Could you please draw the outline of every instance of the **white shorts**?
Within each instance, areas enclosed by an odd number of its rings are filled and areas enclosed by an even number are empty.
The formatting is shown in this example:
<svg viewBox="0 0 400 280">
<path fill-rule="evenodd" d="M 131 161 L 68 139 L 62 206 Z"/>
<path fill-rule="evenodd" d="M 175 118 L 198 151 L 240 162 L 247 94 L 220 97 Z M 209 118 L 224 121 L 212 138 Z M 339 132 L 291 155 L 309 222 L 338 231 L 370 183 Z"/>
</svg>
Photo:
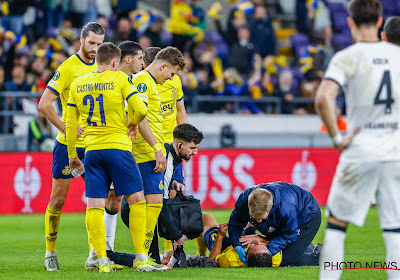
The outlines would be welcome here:
<svg viewBox="0 0 400 280">
<path fill-rule="evenodd" d="M 377 208 L 380 218 L 380 225 L 382 229 L 395 229 L 400 228 L 400 161 L 388 161 L 386 162 L 355 162 L 350 163 L 342 162 L 338 164 L 329 195 L 327 206 L 328 210 L 326 215 L 331 215 L 337 219 L 346 222 L 362 227 L 369 210 L 372 201 L 376 200 Z"/>
</svg>

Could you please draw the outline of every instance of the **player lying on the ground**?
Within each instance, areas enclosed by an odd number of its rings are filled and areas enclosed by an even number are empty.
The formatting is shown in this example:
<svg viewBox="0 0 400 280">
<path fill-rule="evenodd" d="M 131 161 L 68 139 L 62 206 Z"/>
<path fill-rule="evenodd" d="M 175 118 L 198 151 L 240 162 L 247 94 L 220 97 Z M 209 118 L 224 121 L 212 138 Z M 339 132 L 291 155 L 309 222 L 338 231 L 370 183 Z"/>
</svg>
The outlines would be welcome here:
<svg viewBox="0 0 400 280">
<path fill-rule="evenodd" d="M 268 251 L 272 256 L 282 251 L 282 261 L 281 266 L 288 266 L 319 265 L 319 254 L 305 254 L 308 247 L 314 238 L 319 229 L 321 221 L 321 213 L 316 199 L 307 191 L 295 185 L 282 182 L 272 182 L 251 187 L 243 191 L 238 198 L 230 218 L 229 225 L 229 236 L 231 243 L 235 248 L 241 260 L 246 263 L 246 252 L 244 246 L 248 245 L 258 240 L 258 236 L 250 237 L 243 237 L 242 232 L 249 222 L 262 234 L 270 241 L 265 245 Z"/>
<path fill-rule="evenodd" d="M 266 237 L 261 235 L 251 224 L 243 231 L 242 240 L 252 239 L 251 243 L 245 246 L 247 264 L 241 261 L 237 252 L 231 244 L 229 239 L 226 235 L 228 228 L 228 223 L 219 224 L 219 229 L 217 222 L 211 214 L 207 213 L 203 213 L 204 230 L 201 236 L 196 240 L 197 242 L 198 254 L 203 256 L 206 255 L 206 249 L 208 248 L 210 252 L 209 258 L 214 259 L 219 267 L 279 267 L 282 260 L 281 251 L 272 256 L 268 252 L 266 245 L 268 241 Z M 318 254 L 321 246 L 320 244 L 314 246 L 310 243 L 305 253 L 305 254 L 312 255 Z"/>
</svg>

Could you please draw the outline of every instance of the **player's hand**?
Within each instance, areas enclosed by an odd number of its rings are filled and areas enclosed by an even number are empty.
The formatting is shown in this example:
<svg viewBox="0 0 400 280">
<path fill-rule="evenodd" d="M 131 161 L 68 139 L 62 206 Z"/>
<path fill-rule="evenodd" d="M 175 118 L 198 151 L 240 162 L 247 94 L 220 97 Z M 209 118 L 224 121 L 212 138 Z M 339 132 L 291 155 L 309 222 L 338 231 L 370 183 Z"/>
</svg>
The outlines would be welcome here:
<svg viewBox="0 0 400 280">
<path fill-rule="evenodd" d="M 128 125 L 128 134 L 131 140 L 137 139 L 138 135 L 138 125 L 136 124 L 137 125 L 130 123 Z"/>
<path fill-rule="evenodd" d="M 73 171 L 75 169 L 80 167 L 83 171 L 84 170 L 84 166 L 80 159 L 78 157 L 76 158 L 70 158 L 69 161 L 70 170 Z"/>
<path fill-rule="evenodd" d="M 340 145 L 335 145 L 334 143 L 334 149 L 339 150 L 337 151 L 341 152 L 348 147 L 351 143 L 354 137 L 359 133 L 361 129 L 359 128 L 358 128 L 351 134 L 344 137 L 343 140 Z"/>
<path fill-rule="evenodd" d="M 177 246 L 183 246 L 186 241 L 188 240 L 187 236 L 183 234 L 181 238 L 179 240 L 175 241 L 174 242 L 174 250 L 176 250 Z"/>
<path fill-rule="evenodd" d="M 176 190 L 177 192 L 180 191 L 184 192 L 185 188 L 185 185 L 184 185 L 180 183 L 175 180 L 172 183 L 172 189 Z"/>
<path fill-rule="evenodd" d="M 226 234 L 228 230 L 229 226 L 228 223 L 223 223 L 219 225 L 219 229 L 218 234 L 222 236 L 226 236 Z"/>
<path fill-rule="evenodd" d="M 82 127 L 78 126 L 77 127 L 77 138 L 81 137 L 83 135 L 84 131 L 84 129 Z"/>
<path fill-rule="evenodd" d="M 166 159 L 164 155 L 161 150 L 156 152 L 155 151 L 156 167 L 155 166 L 154 170 L 156 173 L 163 172 L 166 170 Z"/>
<path fill-rule="evenodd" d="M 235 249 L 238 254 L 239 258 L 243 263 L 247 265 L 248 263 L 246 257 L 246 253 L 245 249 L 241 246 L 236 247 Z"/>
<path fill-rule="evenodd" d="M 248 245 L 253 243 L 257 241 L 264 244 L 269 243 L 264 238 L 258 235 L 254 234 L 255 235 L 245 235 L 241 236 L 239 240 L 242 244 L 247 246 Z"/>
</svg>

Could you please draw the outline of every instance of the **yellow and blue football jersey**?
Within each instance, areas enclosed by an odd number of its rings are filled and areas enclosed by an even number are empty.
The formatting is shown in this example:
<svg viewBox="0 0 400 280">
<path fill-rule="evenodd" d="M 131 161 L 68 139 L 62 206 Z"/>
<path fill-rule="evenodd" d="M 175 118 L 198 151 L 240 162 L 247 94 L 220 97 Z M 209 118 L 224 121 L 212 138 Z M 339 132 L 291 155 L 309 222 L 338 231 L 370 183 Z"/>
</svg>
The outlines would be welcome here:
<svg viewBox="0 0 400 280">
<path fill-rule="evenodd" d="M 215 258 L 216 263 L 221 267 L 227 268 L 232 267 L 247 267 L 247 265 L 243 263 L 240 259 L 238 254 L 231 244 L 219 255 Z M 279 267 L 282 261 L 282 257 L 280 252 L 272 256 L 272 267 Z M 246 252 L 247 252 L 248 248 L 245 248 Z"/>
<path fill-rule="evenodd" d="M 131 79 L 125 73 L 118 71 L 104 71 L 100 73 L 95 72 L 75 79 L 71 85 L 68 102 L 67 117 L 67 132 L 68 150 L 69 158 L 74 158 L 76 154 L 74 143 L 73 130 L 76 126 L 77 110 L 81 117 L 83 126 L 85 130 L 83 135 L 84 139 L 86 152 L 92 150 L 116 149 L 128 151 L 132 151 L 132 143 L 127 133 L 127 125 L 124 100 L 126 100 L 131 107 L 136 112 L 131 116 L 130 121 L 133 117 L 135 123 L 139 123 L 146 115 L 147 109 L 139 95 Z"/>
<path fill-rule="evenodd" d="M 164 142 L 169 144 L 173 142 L 173 131 L 177 124 L 176 118 L 177 114 L 177 110 L 176 103 L 181 100 L 182 100 L 183 96 L 182 84 L 180 79 L 178 75 L 174 75 L 173 80 L 168 80 L 163 84 L 157 84 L 157 87 L 161 102 L 161 109 L 163 117 L 163 132 Z"/>
<path fill-rule="evenodd" d="M 97 64 L 95 60 L 91 63 L 87 63 L 83 61 L 81 57 L 77 54 L 70 57 L 59 66 L 52 78 L 47 84 L 47 88 L 53 92 L 60 97 L 61 102 L 62 106 L 62 121 L 66 124 L 67 106 L 67 102 L 69 97 L 70 87 L 71 83 L 78 77 L 88 74 L 97 70 Z M 56 140 L 62 144 L 66 145 L 67 143 L 65 134 L 59 131 Z M 84 148 L 84 141 L 82 136 L 76 141 L 76 146 L 80 148 Z M 78 119 L 78 125 L 82 127 L 81 120 L 82 119 Z"/>
<path fill-rule="evenodd" d="M 139 95 L 147 106 L 148 113 L 147 114 L 147 118 L 153 135 L 156 141 L 161 144 L 163 152 L 165 156 L 165 151 L 163 137 L 163 116 L 161 110 L 161 103 L 156 84 L 155 79 L 148 71 L 144 70 L 133 76 L 132 80 L 137 89 Z M 132 146 L 132 152 L 137 163 L 141 163 L 155 160 L 155 156 L 153 148 L 148 144 L 139 131 L 138 138 L 133 141 Z M 130 119 L 133 112 L 132 108 L 128 103 L 128 115 Z"/>
</svg>

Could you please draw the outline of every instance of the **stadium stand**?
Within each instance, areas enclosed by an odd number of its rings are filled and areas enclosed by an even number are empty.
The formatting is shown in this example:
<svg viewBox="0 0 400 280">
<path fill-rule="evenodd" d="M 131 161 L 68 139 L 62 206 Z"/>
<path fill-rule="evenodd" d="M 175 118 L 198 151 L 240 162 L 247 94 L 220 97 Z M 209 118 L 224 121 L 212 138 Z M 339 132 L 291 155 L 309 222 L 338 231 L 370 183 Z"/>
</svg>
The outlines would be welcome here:
<svg viewBox="0 0 400 280">
<path fill-rule="evenodd" d="M 79 49 L 79 27 L 89 20 L 99 21 L 106 28 L 106 41 L 136 40 L 144 47 L 156 44 L 162 47 L 176 43 L 183 52 L 188 63 L 186 72 L 181 73 L 186 108 L 189 114 L 198 113 L 211 113 L 221 119 L 223 114 L 244 115 L 250 114 L 271 116 L 283 114 L 296 115 L 315 115 L 313 99 L 328 62 L 335 52 L 352 44 L 350 32 L 346 24 L 347 10 L 347 1 L 331 0 L 286 1 L 272 0 L 229 0 L 213 1 L 209 0 L 133 1 L 111 1 L 105 0 L 93 2 L 85 0 L 73 1 L 68 6 L 68 1 L 2 1 L 0 36 L 1 41 L 0 72 L 0 111 L 1 133 L 18 138 L 17 151 L 28 146 L 20 140 L 28 135 L 28 122 L 35 116 L 35 111 L 25 111 L 21 103 L 24 98 L 36 102 L 59 64 Z M 382 0 L 385 18 L 400 14 L 400 6 L 396 0 Z M 344 98 L 342 93 L 337 99 L 338 117 L 344 114 Z M 275 42 L 267 48 L 260 49 L 264 41 Z M 9 24 L 14 19 L 17 23 Z"/>
</svg>

